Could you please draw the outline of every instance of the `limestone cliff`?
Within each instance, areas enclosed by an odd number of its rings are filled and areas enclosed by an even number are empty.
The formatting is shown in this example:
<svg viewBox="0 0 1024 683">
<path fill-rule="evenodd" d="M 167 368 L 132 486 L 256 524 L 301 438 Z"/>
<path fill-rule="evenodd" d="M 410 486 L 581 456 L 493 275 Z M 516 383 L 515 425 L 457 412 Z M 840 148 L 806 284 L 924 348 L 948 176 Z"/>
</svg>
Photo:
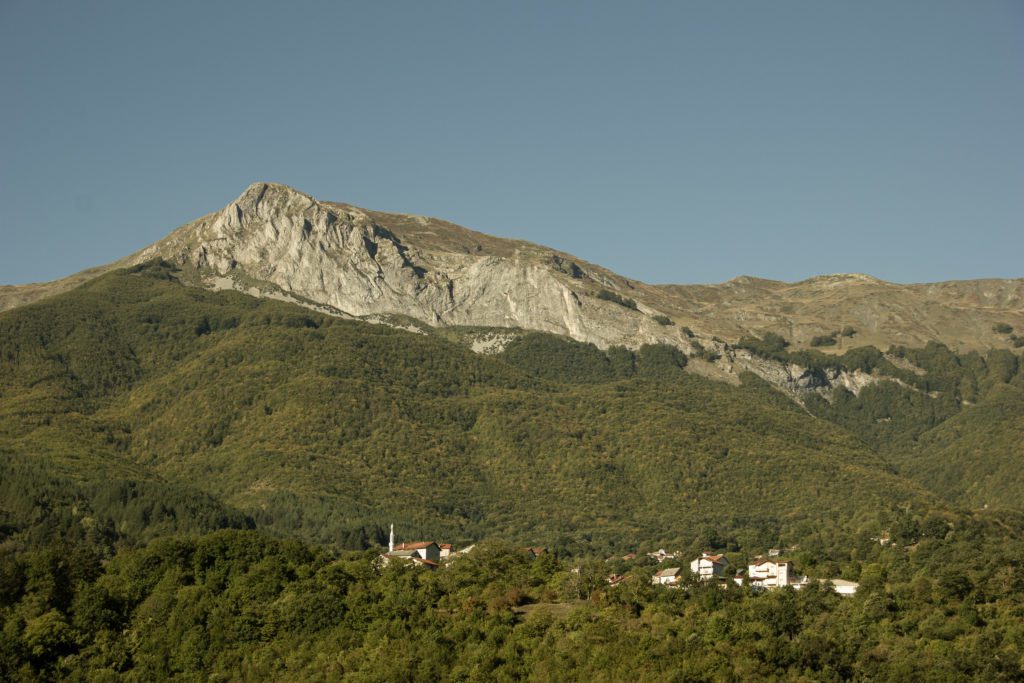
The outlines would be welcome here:
<svg viewBox="0 0 1024 683">
<path fill-rule="evenodd" d="M 687 337 L 677 326 L 659 324 L 651 315 L 658 312 L 639 301 L 635 308 L 597 297 L 601 290 L 615 292 L 624 299 L 634 297 L 635 286 L 619 276 L 555 251 L 523 242 L 501 240 L 429 219 L 371 212 L 341 204 L 323 203 L 283 185 L 261 183 L 252 185 L 230 206 L 182 227 L 158 243 L 130 257 L 130 264 L 158 257 L 197 269 L 214 286 L 277 291 L 357 317 L 393 314 L 411 317 L 435 326 L 517 327 L 561 334 L 602 346 L 665 342 L 688 348 Z"/>
<path fill-rule="evenodd" d="M 865 344 L 886 348 L 893 343 L 917 346 L 936 340 L 961 350 L 1007 347 L 1011 339 L 992 330 L 997 321 L 1024 331 L 1024 280 L 985 280 L 902 286 L 862 275 L 821 276 L 793 284 L 743 277 L 718 285 L 649 285 L 624 278 L 601 267 L 539 245 L 489 236 L 434 218 L 371 211 L 344 204 L 320 201 L 284 185 L 256 182 L 223 209 L 189 223 L 152 246 L 115 263 L 47 284 L 0 288 L 0 310 L 24 304 L 74 286 L 109 269 L 158 257 L 196 270 L 205 286 L 237 289 L 259 295 L 283 298 L 335 314 L 385 321 L 397 317 L 437 326 L 467 326 L 537 330 L 565 335 L 603 347 L 618 344 L 634 347 L 647 343 L 669 343 L 691 352 L 695 341 L 721 355 L 721 362 L 699 366 L 710 375 L 726 377 L 748 368 L 782 386 L 800 387 L 800 375 L 787 379 L 744 354 L 731 352 L 727 344 L 746 334 L 780 333 L 792 342 L 792 349 L 806 347 L 813 337 L 849 326 L 856 330 L 853 338 L 838 337 L 838 345 L 821 349 L 828 352 Z M 501 346 L 493 339 L 479 347 L 493 350 Z"/>
</svg>

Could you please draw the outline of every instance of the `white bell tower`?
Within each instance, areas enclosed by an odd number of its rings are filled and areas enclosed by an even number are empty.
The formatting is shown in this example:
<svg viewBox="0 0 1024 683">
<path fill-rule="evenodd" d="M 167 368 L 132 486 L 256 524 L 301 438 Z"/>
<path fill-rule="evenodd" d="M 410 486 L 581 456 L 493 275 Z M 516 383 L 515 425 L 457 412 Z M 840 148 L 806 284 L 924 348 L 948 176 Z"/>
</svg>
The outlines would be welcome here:
<svg viewBox="0 0 1024 683">
<path fill-rule="evenodd" d="M 394 551 L 394 526 L 392 522 L 390 526 L 389 543 L 389 553 Z"/>
</svg>

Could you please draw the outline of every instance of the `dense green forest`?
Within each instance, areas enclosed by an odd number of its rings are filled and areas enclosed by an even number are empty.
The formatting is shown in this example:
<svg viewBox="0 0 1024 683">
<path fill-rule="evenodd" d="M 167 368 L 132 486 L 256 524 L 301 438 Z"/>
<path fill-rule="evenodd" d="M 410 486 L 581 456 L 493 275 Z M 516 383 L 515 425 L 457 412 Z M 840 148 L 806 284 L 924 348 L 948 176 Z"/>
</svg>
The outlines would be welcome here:
<svg viewBox="0 0 1024 683">
<path fill-rule="evenodd" d="M 476 355 L 446 332 L 420 334 L 328 316 L 282 302 L 185 286 L 172 265 L 152 263 L 99 277 L 76 290 L 0 314 L 0 678 L 188 677 L 392 680 L 538 678 L 717 680 L 764 678 L 1014 679 L 1024 665 L 1023 475 L 1019 458 L 1024 429 L 1024 375 L 1021 358 L 1008 351 L 959 355 L 945 347 L 853 349 L 840 356 L 790 349 L 782 337 L 744 338 L 738 346 L 758 355 L 800 365 L 823 377 L 857 370 L 883 379 L 854 393 L 840 389 L 794 401 L 751 374 L 736 386 L 687 373 L 688 358 L 675 347 L 598 348 L 550 335 L 523 332 L 496 356 Z M 737 567 L 769 547 L 790 547 L 801 572 L 860 581 L 863 590 L 848 600 L 819 589 L 756 595 L 742 589 L 669 591 L 648 585 L 654 565 L 603 560 L 659 546 L 694 555 L 708 548 L 726 552 Z M 402 539 L 481 543 L 479 550 L 432 574 L 407 567 L 374 568 L 373 559 L 391 522 Z M 544 545 L 553 552 L 531 563 L 515 547 Z M 613 570 L 633 577 L 613 590 L 603 579 Z"/>
<path fill-rule="evenodd" d="M 1024 357 L 1000 348 L 986 353 L 957 354 L 941 344 L 931 343 L 922 348 L 893 347 L 886 353 L 871 347 L 855 348 L 835 357 L 812 350 L 788 352 L 786 340 L 777 335 L 766 335 L 764 340 L 746 336 L 737 346 L 760 356 L 796 364 L 822 376 L 834 371 L 862 371 L 888 380 L 864 387 L 857 395 L 839 386 L 826 397 L 810 393 L 803 402 L 809 411 L 847 429 L 896 466 L 900 473 L 922 484 L 953 503 L 974 506 L 986 505 L 1019 508 L 1024 497 L 1024 472 L 1020 458 L 1020 446 L 1024 441 Z"/>
<path fill-rule="evenodd" d="M 560 559 L 549 553 L 533 560 L 510 544 L 491 540 L 433 572 L 398 563 L 381 570 L 372 552 L 336 555 L 300 542 L 278 540 L 250 531 L 223 531 L 203 536 L 163 538 L 104 562 L 88 547 L 45 548 L 0 559 L 0 679 L 137 680 L 341 680 L 670 680 L 715 681 L 788 680 L 1019 680 L 1024 674 L 1024 570 L 1020 565 L 1022 541 L 1003 527 L 1022 521 L 969 515 L 954 521 L 932 517 L 917 531 L 911 519 L 896 535 L 901 543 L 884 547 L 868 538 L 852 539 L 845 553 L 828 560 L 839 570 L 856 572 L 862 586 L 855 598 L 845 598 L 817 586 L 756 594 L 745 588 L 688 585 L 681 591 L 650 585 L 653 560 L 616 561 Z M 604 579 L 613 568 L 627 579 L 613 588 Z"/>
<path fill-rule="evenodd" d="M 319 543 L 362 548 L 393 521 L 405 534 L 467 542 L 494 534 L 573 552 L 610 552 L 635 540 L 699 546 L 713 539 L 776 545 L 812 527 L 878 530 L 892 508 L 927 509 L 938 503 L 929 492 L 894 475 L 891 466 L 854 435 L 808 413 L 752 375 L 739 388 L 685 373 L 686 357 L 664 346 L 607 351 L 545 335 L 527 335 L 497 357 L 481 356 L 441 338 L 319 315 L 289 304 L 181 286 L 167 266 L 153 265 L 100 278 L 73 292 L 0 316 L 1 452 L 8 454 L 9 527 L 34 526 L 34 516 L 70 514 L 36 485 L 24 485 L 41 471 L 76 482 L 79 516 L 123 534 L 127 543 L 152 521 L 125 496 L 103 491 L 130 484 L 161 493 L 145 497 L 176 531 L 203 531 L 220 518 Z M 207 498 L 193 510 L 180 505 L 197 488 Z"/>
</svg>

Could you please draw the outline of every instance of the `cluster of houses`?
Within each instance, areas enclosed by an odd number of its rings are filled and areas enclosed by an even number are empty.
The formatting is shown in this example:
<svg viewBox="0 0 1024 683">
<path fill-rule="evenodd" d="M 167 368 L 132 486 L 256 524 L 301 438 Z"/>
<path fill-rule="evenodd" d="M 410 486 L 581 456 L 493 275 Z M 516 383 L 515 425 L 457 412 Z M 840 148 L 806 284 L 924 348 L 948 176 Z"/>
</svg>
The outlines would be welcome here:
<svg viewBox="0 0 1024 683">
<path fill-rule="evenodd" d="M 389 545 L 388 552 L 381 555 L 381 562 L 385 566 L 393 560 L 400 559 L 430 569 L 435 569 L 440 565 L 441 561 L 449 558 L 454 554 L 452 545 L 447 543 L 439 544 L 435 542 L 414 542 L 395 545 L 393 541 Z"/>
<path fill-rule="evenodd" d="M 391 561 L 400 560 L 430 569 L 436 569 L 442 561 L 446 560 L 458 554 L 467 552 L 472 549 L 472 545 L 456 553 L 451 543 L 439 543 L 431 541 L 407 542 L 395 545 L 394 527 L 392 523 L 389 532 L 389 538 L 388 551 L 380 556 L 381 566 L 387 566 Z"/>
<path fill-rule="evenodd" d="M 788 586 L 798 590 L 814 582 L 831 585 L 837 594 L 844 595 L 856 594 L 858 583 L 841 579 L 813 579 L 796 573 L 790 561 L 779 559 L 781 550 L 771 549 L 768 557 L 758 556 L 747 568 L 745 576 L 742 571 L 734 572 L 724 554 L 715 554 L 704 552 L 689 563 L 689 571 L 698 581 L 718 583 L 724 587 L 730 581 L 740 586 L 747 585 L 756 590 L 772 590 Z M 380 556 L 381 565 L 384 566 L 397 559 L 430 569 L 436 569 L 443 561 L 468 553 L 475 546 L 469 546 L 457 552 L 450 543 L 439 543 L 431 541 L 395 543 L 393 524 L 390 531 L 388 551 Z M 680 587 L 686 577 L 683 567 L 662 568 L 651 577 L 652 584 L 672 588 Z M 646 555 L 659 563 L 676 558 L 676 554 L 660 549 Z M 544 547 L 529 547 L 521 549 L 533 559 L 547 552 Z M 626 578 L 621 575 L 613 574 L 606 578 L 610 586 L 618 585 Z M 636 553 L 630 553 L 620 558 L 627 562 L 636 559 Z"/>
<path fill-rule="evenodd" d="M 435 569 L 440 566 L 442 562 L 469 553 L 475 546 L 471 545 L 456 551 L 452 544 L 429 541 L 395 543 L 394 534 L 394 524 L 390 527 L 388 551 L 380 555 L 380 566 L 387 566 L 391 561 L 400 560 L 429 569 Z M 522 549 L 532 560 L 546 552 L 546 548 L 540 547 L 527 547 Z"/>
<path fill-rule="evenodd" d="M 814 582 L 831 584 L 836 593 L 843 595 L 854 595 L 858 587 L 857 583 L 841 579 L 812 579 L 804 575 L 797 574 L 789 561 L 778 559 L 779 551 L 772 550 L 769 557 L 758 556 L 748 565 L 746 575 L 741 572 L 733 573 L 729 563 L 724 555 L 705 552 L 690 562 L 690 573 L 700 581 L 717 582 L 723 585 L 731 580 L 739 586 L 748 585 L 757 590 L 772 590 L 788 586 L 798 590 Z M 682 567 L 670 567 L 658 571 L 652 578 L 652 584 L 670 587 L 677 587 L 683 582 L 684 576 Z M 660 561 L 676 557 L 661 550 L 656 553 L 648 553 L 649 556 Z"/>
</svg>

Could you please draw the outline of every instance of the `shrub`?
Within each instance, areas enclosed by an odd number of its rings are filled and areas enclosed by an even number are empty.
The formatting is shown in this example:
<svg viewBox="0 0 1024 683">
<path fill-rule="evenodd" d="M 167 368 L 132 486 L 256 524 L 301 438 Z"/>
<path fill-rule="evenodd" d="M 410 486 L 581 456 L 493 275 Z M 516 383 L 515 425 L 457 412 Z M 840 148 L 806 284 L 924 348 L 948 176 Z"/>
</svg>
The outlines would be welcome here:
<svg viewBox="0 0 1024 683">
<path fill-rule="evenodd" d="M 668 316 L 658 314 L 658 315 L 653 316 L 653 319 L 661 325 L 666 326 L 670 326 L 675 324 Z"/>
<path fill-rule="evenodd" d="M 597 294 L 597 298 L 604 300 L 613 302 L 630 309 L 634 310 L 638 310 L 638 306 L 635 300 L 620 295 L 610 291 L 602 289 Z"/>
<path fill-rule="evenodd" d="M 719 359 L 721 355 L 713 349 L 707 349 L 698 341 L 695 340 L 691 342 L 691 346 L 694 350 L 690 357 L 699 358 L 709 362 L 713 362 Z"/>
<path fill-rule="evenodd" d="M 762 339 L 752 336 L 745 336 L 740 339 L 736 346 L 740 348 L 748 350 L 757 355 L 770 358 L 777 358 L 784 354 L 785 350 L 789 345 L 788 341 L 780 335 L 769 332 L 764 335 Z"/>
<path fill-rule="evenodd" d="M 1010 334 L 1015 330 L 1012 326 L 1004 322 L 1000 322 L 993 325 L 992 329 L 994 333 L 1001 334 Z"/>
</svg>

